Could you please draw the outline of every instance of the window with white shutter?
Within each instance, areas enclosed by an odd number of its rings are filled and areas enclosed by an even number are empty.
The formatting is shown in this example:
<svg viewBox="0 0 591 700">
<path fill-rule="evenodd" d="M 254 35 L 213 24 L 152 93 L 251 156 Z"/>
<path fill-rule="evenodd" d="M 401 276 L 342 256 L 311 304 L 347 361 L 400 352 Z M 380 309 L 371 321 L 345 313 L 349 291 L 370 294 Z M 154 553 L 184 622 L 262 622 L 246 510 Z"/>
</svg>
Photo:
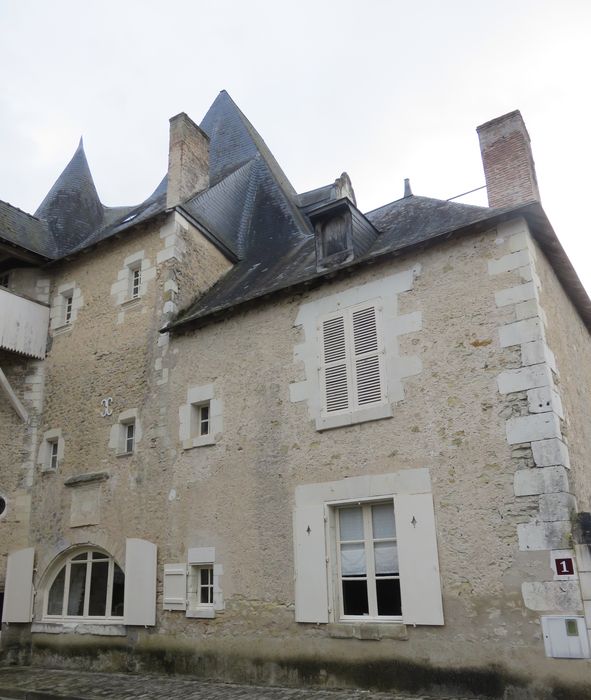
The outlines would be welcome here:
<svg viewBox="0 0 591 700">
<path fill-rule="evenodd" d="M 321 351 L 321 385 L 324 416 L 344 414 L 350 414 L 386 403 L 386 394 L 384 364 L 384 352 L 379 304 L 375 301 L 344 309 L 324 318 L 319 323 Z"/>
</svg>

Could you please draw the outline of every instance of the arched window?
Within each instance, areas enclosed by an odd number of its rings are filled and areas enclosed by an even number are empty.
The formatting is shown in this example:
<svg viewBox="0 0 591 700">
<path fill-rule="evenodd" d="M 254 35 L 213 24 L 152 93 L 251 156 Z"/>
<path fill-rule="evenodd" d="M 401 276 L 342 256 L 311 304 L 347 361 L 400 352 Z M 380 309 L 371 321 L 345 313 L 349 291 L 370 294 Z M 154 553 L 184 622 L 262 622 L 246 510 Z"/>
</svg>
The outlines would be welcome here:
<svg viewBox="0 0 591 700">
<path fill-rule="evenodd" d="M 50 620 L 55 619 L 78 620 L 82 618 L 98 621 L 120 620 L 124 614 L 124 573 L 111 556 L 103 551 L 95 549 L 77 549 L 68 556 L 51 580 L 45 600 L 44 618 Z"/>
</svg>

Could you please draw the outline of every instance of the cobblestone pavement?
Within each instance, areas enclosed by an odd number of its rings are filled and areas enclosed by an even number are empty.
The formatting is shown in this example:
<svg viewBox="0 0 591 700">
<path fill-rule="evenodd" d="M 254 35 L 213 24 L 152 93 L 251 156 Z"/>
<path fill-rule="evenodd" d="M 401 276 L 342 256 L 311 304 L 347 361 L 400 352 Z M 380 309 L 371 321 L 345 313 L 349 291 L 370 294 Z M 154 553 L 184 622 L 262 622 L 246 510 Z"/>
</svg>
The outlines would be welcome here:
<svg viewBox="0 0 591 700">
<path fill-rule="evenodd" d="M 172 698 L 183 700 L 377 700 L 431 700 L 431 696 L 413 696 L 357 690 L 320 690 L 248 686 L 207 682 L 187 677 L 172 677 L 153 675 L 112 674 L 16 667 L 0 668 L 0 700 L 48 700 L 62 698 L 73 700 L 96 700 L 106 698 L 113 700 L 168 700 Z M 443 700 L 460 700 L 460 697 L 449 697 Z"/>
</svg>

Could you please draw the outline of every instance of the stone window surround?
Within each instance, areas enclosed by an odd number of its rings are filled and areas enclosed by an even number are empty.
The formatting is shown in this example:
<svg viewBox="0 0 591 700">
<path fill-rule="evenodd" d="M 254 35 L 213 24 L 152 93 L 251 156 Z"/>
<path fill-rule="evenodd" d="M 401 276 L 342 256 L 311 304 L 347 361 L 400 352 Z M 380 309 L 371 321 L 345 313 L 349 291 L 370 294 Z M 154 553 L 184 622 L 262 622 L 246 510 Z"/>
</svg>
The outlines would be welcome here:
<svg viewBox="0 0 591 700">
<path fill-rule="evenodd" d="M 61 429 L 51 429 L 43 434 L 38 453 L 38 459 L 37 461 L 41 468 L 41 472 L 55 473 L 58 469 L 63 460 L 65 451 L 65 443 Z M 58 448 L 57 456 L 58 464 L 56 469 L 51 468 L 49 462 L 51 453 L 49 446 L 50 445 L 57 442 Z"/>
<path fill-rule="evenodd" d="M 154 279 L 156 275 L 156 269 L 150 260 L 146 256 L 144 250 L 140 250 L 126 257 L 123 262 L 123 267 L 118 270 L 117 275 L 117 281 L 111 285 L 111 295 L 115 298 L 116 304 L 122 307 L 126 307 L 138 304 L 147 291 L 148 286 L 148 282 Z M 138 295 L 134 297 L 132 294 L 133 272 L 139 270 L 141 274 L 141 278 Z"/>
<path fill-rule="evenodd" d="M 142 430 L 141 423 L 139 419 L 139 409 L 134 408 L 123 411 L 117 415 L 116 422 L 111 426 L 108 448 L 115 449 L 117 457 L 123 457 L 130 456 L 136 453 L 138 445 L 142 437 Z M 126 435 L 126 426 L 133 423 L 135 428 L 134 431 L 133 452 L 127 452 L 125 443 Z"/>
<path fill-rule="evenodd" d="M 0 520 L 5 519 L 9 510 L 9 503 L 8 498 L 5 494 L 4 492 L 0 492 L 0 497 L 4 502 L 4 509 L 0 514 Z"/>
<path fill-rule="evenodd" d="M 223 612 L 225 608 L 221 587 L 220 579 L 223 574 L 223 565 L 216 562 L 215 547 L 196 547 L 188 549 L 186 562 L 175 564 L 164 564 L 163 603 L 163 609 L 184 611 L 187 618 L 202 619 L 212 619 L 216 617 L 216 613 Z M 213 602 L 209 604 L 201 604 L 197 602 L 193 607 L 190 606 L 189 593 L 189 579 L 193 568 L 197 574 L 203 568 L 211 568 L 213 575 Z M 179 582 L 175 586 L 177 596 L 171 600 L 166 598 L 168 589 L 167 581 L 171 576 Z M 177 589 L 179 585 L 183 591 Z M 181 592 L 184 597 L 181 601 Z M 198 593 L 198 589 L 192 592 Z"/>
<path fill-rule="evenodd" d="M 214 384 L 201 385 L 187 388 L 187 402 L 179 407 L 179 437 L 183 450 L 215 444 L 218 439 L 223 427 L 222 418 L 222 410 L 223 406 L 221 400 L 214 398 Z M 199 435 L 195 429 L 196 415 L 196 409 L 205 404 L 209 404 L 209 432 L 205 435 Z"/>
<path fill-rule="evenodd" d="M 50 329 L 55 333 L 67 332 L 71 328 L 77 319 L 78 311 L 84 306 L 84 300 L 80 287 L 74 282 L 68 282 L 59 285 L 54 295 L 50 310 Z M 72 297 L 71 318 L 66 322 L 65 318 L 66 310 L 66 299 L 71 296 Z"/>
<path fill-rule="evenodd" d="M 421 272 L 418 264 L 411 269 L 396 273 L 301 305 L 294 324 L 302 327 L 305 338 L 304 342 L 294 348 L 294 361 L 304 363 L 306 380 L 289 384 L 291 403 L 306 401 L 310 418 L 314 420 L 317 431 L 389 417 L 393 415 L 392 404 L 404 399 L 403 379 L 420 373 L 422 366 L 419 356 L 400 356 L 397 336 L 421 330 L 422 326 L 421 312 L 398 315 L 398 294 L 412 289 L 415 277 Z M 343 414 L 330 416 L 323 415 L 320 381 L 320 357 L 318 341 L 318 322 L 320 318 L 343 309 L 377 299 L 381 300 L 384 351 L 386 403 Z"/>
</svg>

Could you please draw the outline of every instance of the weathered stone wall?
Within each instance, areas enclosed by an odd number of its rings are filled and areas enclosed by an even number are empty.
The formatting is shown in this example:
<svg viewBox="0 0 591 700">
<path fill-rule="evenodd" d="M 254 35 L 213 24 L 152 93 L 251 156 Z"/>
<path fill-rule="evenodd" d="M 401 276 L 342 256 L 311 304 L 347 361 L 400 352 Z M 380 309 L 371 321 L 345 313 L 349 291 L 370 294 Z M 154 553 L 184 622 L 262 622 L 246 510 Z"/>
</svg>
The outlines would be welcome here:
<svg viewBox="0 0 591 700">
<path fill-rule="evenodd" d="M 12 407 L 4 393 L 0 389 L 0 450 L 1 454 L 0 473 L 0 494 L 6 501 L 6 510 L 0 517 L 0 591 L 4 588 L 7 555 L 10 551 L 28 546 L 29 526 L 30 485 L 27 472 L 22 468 L 29 456 L 29 449 L 31 426 L 23 422 Z M 27 389 L 27 377 L 32 361 L 12 353 L 0 350 L 0 367 L 6 376 L 12 388 L 21 402 L 26 403 L 24 396 Z"/>
<path fill-rule="evenodd" d="M 570 476 L 580 511 L 591 511 L 591 478 L 588 467 L 591 436 L 591 337 L 589 332 L 558 280 L 554 271 L 543 253 L 538 249 L 538 271 L 541 281 L 540 303 L 546 314 L 548 343 L 555 355 L 557 368 L 560 374 L 558 388 L 563 404 L 565 419 L 565 433 L 570 456 Z"/>
<path fill-rule="evenodd" d="M 70 330 L 56 333 L 47 363 L 47 407 L 41 432 L 61 426 L 66 446 L 58 473 L 37 473 L 31 540 L 37 543 L 37 620 L 42 606 L 43 574 L 54 556 L 76 541 L 102 545 L 123 564 L 126 537 L 140 537 L 158 544 L 157 626 L 149 630 L 128 629 L 126 637 L 33 633 L 34 659 L 39 663 L 84 663 L 90 667 L 163 669 L 263 682 L 354 684 L 412 688 L 417 676 L 436 686 L 452 683 L 501 695 L 506 685 L 521 685 L 534 678 L 550 687 L 550 677 L 583 681 L 588 662 L 545 664 L 538 614 L 523 607 L 522 581 L 546 581 L 551 575 L 547 553 L 520 551 L 517 531 L 538 513 L 538 495 L 514 497 L 515 470 L 532 468 L 531 447 L 507 443 L 506 420 L 528 416 L 527 392 L 500 393 L 498 379 L 503 372 L 521 367 L 521 347 L 500 342 L 499 328 L 517 321 L 515 306 L 497 305 L 494 294 L 517 283 L 514 269 L 489 276 L 487 264 L 506 253 L 495 231 L 465 238 L 338 276 L 312 291 L 276 297 L 193 332 L 171 337 L 157 333 L 164 319 L 212 284 L 230 264 L 190 227 L 172 217 L 161 226 L 106 243 L 92 253 L 53 269 L 53 290 L 74 279 L 85 299 Z M 445 620 L 443 628 L 375 625 L 347 640 L 339 627 L 294 623 L 292 514 L 295 486 L 423 467 L 430 469 L 435 507 Z M 394 402 L 392 418 L 318 432 L 305 401 L 291 402 L 289 386 L 305 380 L 304 366 L 293 353 L 305 341 L 303 328 L 294 326 L 301 305 L 395 274 L 415 270 L 411 288 L 397 295 L 398 314 L 414 320 L 397 339 L 400 358 L 419 358 L 414 371 L 403 376 L 403 395 Z M 226 610 L 209 620 L 188 619 L 183 612 L 162 611 L 162 565 L 186 561 L 189 547 L 215 547 Z M 179 408 L 187 402 L 188 388 L 210 385 L 221 406 L 222 428 L 211 445 L 184 450 L 180 441 Z M 72 489 L 62 485 L 67 477 L 105 470 L 110 477 L 100 483 L 100 522 L 94 525 L 70 528 Z M 110 289 L 126 259 L 140 248 L 155 270 L 141 299 L 121 309 Z M 134 455 L 118 458 L 108 441 L 119 412 L 137 407 L 143 432 Z M 112 396 L 113 416 L 101 417 L 101 399 Z M 379 669 L 370 679 L 364 669 Z"/>
</svg>

